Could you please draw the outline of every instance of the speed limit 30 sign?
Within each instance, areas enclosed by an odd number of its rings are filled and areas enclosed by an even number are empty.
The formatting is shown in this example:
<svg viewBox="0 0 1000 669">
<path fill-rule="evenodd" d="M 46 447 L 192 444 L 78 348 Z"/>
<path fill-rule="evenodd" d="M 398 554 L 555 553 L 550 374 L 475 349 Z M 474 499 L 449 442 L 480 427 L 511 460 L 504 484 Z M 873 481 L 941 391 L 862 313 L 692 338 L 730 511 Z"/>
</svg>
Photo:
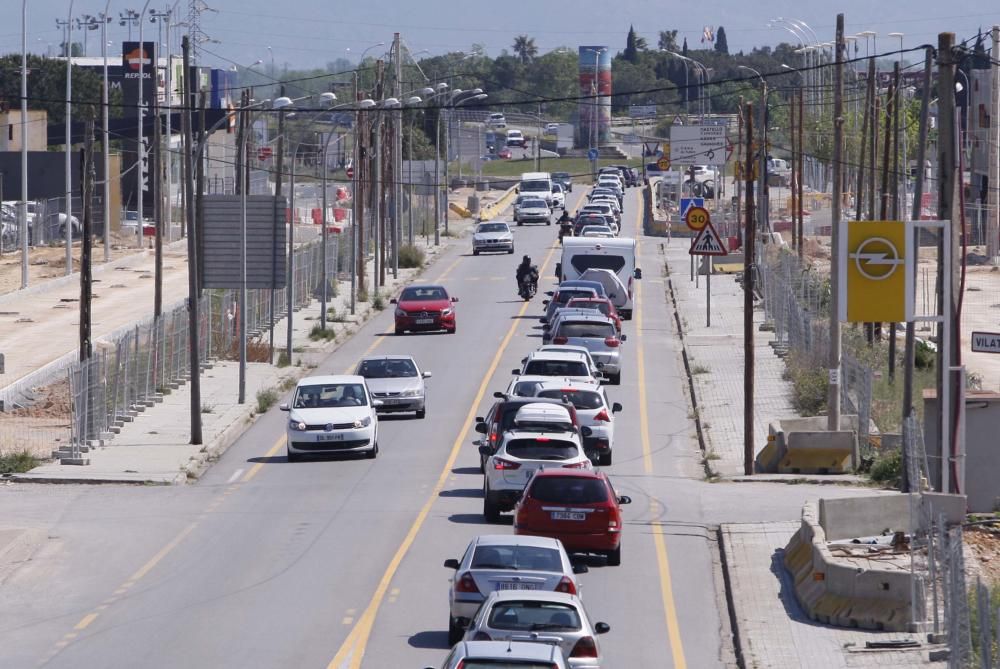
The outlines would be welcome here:
<svg viewBox="0 0 1000 669">
<path fill-rule="evenodd" d="M 689 207 L 685 215 L 685 223 L 692 231 L 701 231 L 710 221 L 710 215 L 708 210 L 703 207 L 693 206 Z"/>
</svg>

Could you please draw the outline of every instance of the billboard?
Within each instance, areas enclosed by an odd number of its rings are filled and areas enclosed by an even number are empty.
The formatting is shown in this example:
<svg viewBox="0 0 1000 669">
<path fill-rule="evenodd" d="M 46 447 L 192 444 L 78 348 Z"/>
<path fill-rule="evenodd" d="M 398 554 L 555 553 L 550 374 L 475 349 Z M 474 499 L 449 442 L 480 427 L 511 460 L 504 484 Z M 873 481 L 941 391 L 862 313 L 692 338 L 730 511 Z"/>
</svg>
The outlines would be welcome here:
<svg viewBox="0 0 1000 669">
<path fill-rule="evenodd" d="M 612 60 L 610 50 L 607 46 L 579 46 L 579 88 L 580 92 L 579 113 L 579 133 L 578 142 L 580 146 L 596 146 L 610 140 L 612 78 L 611 73 L 611 64 Z"/>
</svg>

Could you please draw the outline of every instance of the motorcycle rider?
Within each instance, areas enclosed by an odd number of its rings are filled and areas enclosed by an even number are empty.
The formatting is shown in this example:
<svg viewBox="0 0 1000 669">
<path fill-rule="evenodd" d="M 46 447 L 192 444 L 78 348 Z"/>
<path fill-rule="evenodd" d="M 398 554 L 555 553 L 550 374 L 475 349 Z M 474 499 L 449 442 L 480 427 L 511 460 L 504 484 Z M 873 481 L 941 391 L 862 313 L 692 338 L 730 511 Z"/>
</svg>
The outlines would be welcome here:
<svg viewBox="0 0 1000 669">
<path fill-rule="evenodd" d="M 521 262 L 518 266 L 516 272 L 516 277 L 519 294 L 521 293 L 522 285 L 532 285 L 537 286 L 538 276 L 539 276 L 537 267 L 532 264 L 530 256 L 524 255 Z"/>
<path fill-rule="evenodd" d="M 561 242 L 565 236 L 572 236 L 573 222 L 565 208 L 558 220 L 559 230 L 559 241 Z"/>
</svg>

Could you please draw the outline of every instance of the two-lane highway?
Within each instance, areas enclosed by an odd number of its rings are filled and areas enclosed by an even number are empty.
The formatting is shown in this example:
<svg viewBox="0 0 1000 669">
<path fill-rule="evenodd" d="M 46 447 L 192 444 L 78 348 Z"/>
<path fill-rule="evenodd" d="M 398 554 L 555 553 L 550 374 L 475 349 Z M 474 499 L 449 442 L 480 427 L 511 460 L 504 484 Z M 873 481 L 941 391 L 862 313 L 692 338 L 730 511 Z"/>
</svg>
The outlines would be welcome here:
<svg viewBox="0 0 1000 669">
<path fill-rule="evenodd" d="M 542 270 L 541 292 L 552 287 L 559 254 L 556 225 L 514 227 L 517 253 L 473 257 L 466 241 L 440 259 L 420 281 L 441 282 L 458 298 L 458 334 L 392 336 L 392 312 L 387 309 L 333 354 L 313 373 L 344 373 L 366 353 L 409 353 L 430 372 L 427 418 L 389 417 L 381 419 L 378 459 L 316 459 L 287 464 L 283 444 L 286 415 L 275 410 L 262 417 L 196 485 L 175 489 L 116 488 L 75 490 L 63 513 L 39 516 L 35 523 L 60 540 L 50 542 L 3 584 L 6 596 L 0 603 L 0 638 L 14 667 L 367 667 L 385 669 L 438 665 L 446 654 L 447 590 L 450 571 L 441 566 L 445 558 L 458 557 L 474 534 L 512 531 L 508 521 L 492 526 L 484 522 L 473 418 L 484 413 L 521 359 L 540 344 L 541 293 L 528 304 L 517 298 L 514 271 L 522 254 L 529 253 Z M 635 500 L 625 511 L 622 566 L 610 567 L 593 558 L 590 573 L 581 576 L 583 598 L 592 616 L 613 627 L 601 640 L 609 666 L 664 667 L 719 667 L 727 654 L 714 538 L 701 522 L 699 470 L 675 336 L 665 298 L 659 240 L 646 239 L 639 246 L 644 278 L 638 285 L 636 317 L 627 323 L 622 385 L 607 387 L 609 398 L 625 405 L 618 417 L 614 466 L 607 468 L 617 488 Z M 628 190 L 622 236 L 639 233 L 639 190 Z M 587 190 L 579 185 L 569 200 L 571 212 Z"/>
</svg>

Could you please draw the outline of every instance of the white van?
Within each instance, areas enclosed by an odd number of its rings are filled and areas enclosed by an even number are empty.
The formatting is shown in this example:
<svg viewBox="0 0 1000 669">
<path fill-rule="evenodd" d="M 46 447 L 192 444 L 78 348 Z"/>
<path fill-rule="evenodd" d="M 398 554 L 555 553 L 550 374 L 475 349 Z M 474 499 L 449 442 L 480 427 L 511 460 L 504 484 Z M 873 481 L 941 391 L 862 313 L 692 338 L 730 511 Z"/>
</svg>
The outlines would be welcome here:
<svg viewBox="0 0 1000 669">
<path fill-rule="evenodd" d="M 527 173 L 522 173 L 520 182 L 517 192 L 520 194 L 528 194 L 537 196 L 544 199 L 551 210 L 553 206 L 552 189 L 553 181 L 550 173 L 544 172 L 529 172 Z"/>
<path fill-rule="evenodd" d="M 636 266 L 636 243 L 634 239 L 626 238 L 567 237 L 563 239 L 562 258 L 555 268 L 559 283 L 570 280 L 587 279 L 583 275 L 590 269 L 607 269 L 613 273 L 624 290 L 625 299 L 621 300 L 618 311 L 625 320 L 631 319 L 633 307 L 633 281 L 641 279 L 642 273 Z"/>
</svg>

